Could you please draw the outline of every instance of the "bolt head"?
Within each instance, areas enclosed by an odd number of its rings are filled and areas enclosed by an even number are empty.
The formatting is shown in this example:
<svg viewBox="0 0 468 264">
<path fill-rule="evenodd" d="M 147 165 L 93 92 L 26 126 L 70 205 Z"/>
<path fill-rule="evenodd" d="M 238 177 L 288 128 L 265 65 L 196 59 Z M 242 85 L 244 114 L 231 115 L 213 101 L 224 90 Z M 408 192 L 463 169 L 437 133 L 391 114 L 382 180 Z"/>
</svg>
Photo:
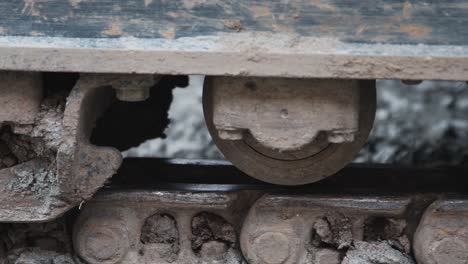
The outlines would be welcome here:
<svg viewBox="0 0 468 264">
<path fill-rule="evenodd" d="M 150 89 L 146 87 L 145 88 L 135 89 L 126 88 L 120 89 L 116 89 L 116 95 L 118 99 L 122 101 L 133 102 L 138 102 L 143 101 L 149 98 L 150 94 Z"/>
<path fill-rule="evenodd" d="M 93 228 L 90 226 L 81 231 L 76 242 L 78 243 L 77 247 L 79 255 L 88 262 L 92 264 L 111 264 L 118 263 L 126 254 L 130 248 L 129 239 L 126 231 L 119 228 L 106 226 L 96 226 Z"/>
<path fill-rule="evenodd" d="M 242 140 L 244 136 L 244 131 L 241 129 L 219 129 L 218 132 L 219 137 L 224 140 Z"/>
<path fill-rule="evenodd" d="M 458 238 L 454 237 L 446 238 L 439 241 L 433 242 L 430 248 L 432 255 L 434 259 L 436 264 L 466 264 L 468 259 L 468 244 L 464 241 Z"/>
<path fill-rule="evenodd" d="M 277 232 L 267 232 L 258 236 L 254 241 L 254 249 L 257 256 L 263 263 L 270 264 L 281 264 L 285 262 L 290 256 L 290 250 L 289 239 L 285 234 Z"/>
</svg>

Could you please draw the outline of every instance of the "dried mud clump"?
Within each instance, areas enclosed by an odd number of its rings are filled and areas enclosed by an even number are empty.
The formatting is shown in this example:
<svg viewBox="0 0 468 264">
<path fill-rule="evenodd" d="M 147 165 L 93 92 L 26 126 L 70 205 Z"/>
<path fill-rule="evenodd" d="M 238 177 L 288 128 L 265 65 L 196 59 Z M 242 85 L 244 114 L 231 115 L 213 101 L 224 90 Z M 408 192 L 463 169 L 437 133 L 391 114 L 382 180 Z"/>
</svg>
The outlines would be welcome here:
<svg viewBox="0 0 468 264">
<path fill-rule="evenodd" d="M 68 264 L 77 263 L 70 254 L 71 250 L 70 238 L 67 235 L 65 222 L 59 219 L 58 221 L 41 224 L 4 224 L 0 225 L 0 242 L 1 252 L 0 260 L 5 264 Z"/>
<path fill-rule="evenodd" d="M 237 237 L 233 226 L 220 216 L 206 212 L 202 212 L 193 218 L 192 223 L 192 248 L 196 255 L 205 259 L 218 260 L 225 258 L 228 252 L 232 249 L 237 247 Z"/>
<path fill-rule="evenodd" d="M 338 214 L 329 214 L 323 218 L 319 219 L 314 223 L 312 235 L 312 245 L 316 247 L 322 248 L 331 247 L 335 248 L 340 249 L 348 247 L 352 244 L 353 239 L 352 232 L 352 224 L 350 219 L 342 215 Z"/>
<path fill-rule="evenodd" d="M 62 130 L 62 123 L 65 106 L 65 97 L 59 98 L 55 97 L 51 97 L 45 99 L 42 103 L 34 124 L 30 125 L 4 124 L 0 129 L 0 168 L 7 168 L 36 158 L 40 158 L 48 160 L 55 160 L 55 155 L 61 142 Z"/>
<path fill-rule="evenodd" d="M 411 247 L 410 242 L 408 238 L 404 232 L 406 227 L 406 221 L 399 219 L 386 218 L 378 217 L 367 219 L 364 225 L 364 241 L 381 241 L 385 240 L 392 244 L 392 246 L 405 253 L 410 253 Z"/>
<path fill-rule="evenodd" d="M 160 257 L 169 262 L 173 262 L 177 260 L 178 254 L 180 249 L 179 240 L 179 234 L 176 221 L 172 216 L 165 214 L 156 214 L 146 219 L 144 226 L 142 227 L 141 236 L 141 242 L 146 245 L 149 245 L 159 253 Z"/>
<path fill-rule="evenodd" d="M 356 234 L 356 228 L 352 226 L 356 219 L 352 219 L 338 213 L 330 213 L 315 221 L 312 227 L 311 243 L 308 249 L 308 261 L 312 263 L 351 264 L 406 264 L 415 263 L 410 256 L 410 252 L 411 248 L 409 240 L 405 234 L 406 223 L 405 220 L 380 217 L 371 217 L 364 221 L 361 231 Z"/>
<path fill-rule="evenodd" d="M 8 185 L 9 190 L 23 195 L 27 195 L 33 193 L 41 193 L 55 183 L 56 179 L 56 155 L 59 147 L 62 141 L 62 123 L 65 106 L 65 96 L 50 96 L 44 99 L 37 114 L 35 123 L 31 125 L 5 124 L 0 128 L 0 169 L 12 168 L 12 172 L 17 176 Z"/>
</svg>

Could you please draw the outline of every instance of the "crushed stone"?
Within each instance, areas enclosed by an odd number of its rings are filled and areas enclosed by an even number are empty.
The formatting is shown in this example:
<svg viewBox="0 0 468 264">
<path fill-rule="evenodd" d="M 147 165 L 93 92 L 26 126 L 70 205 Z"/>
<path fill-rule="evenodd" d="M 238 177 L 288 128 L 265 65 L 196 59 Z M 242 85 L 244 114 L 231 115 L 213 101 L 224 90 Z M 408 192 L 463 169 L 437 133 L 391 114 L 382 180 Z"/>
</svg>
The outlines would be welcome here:
<svg viewBox="0 0 468 264">
<path fill-rule="evenodd" d="M 410 256 L 396 249 L 387 241 L 373 242 L 368 242 L 360 241 L 354 243 L 354 247 L 347 251 L 346 255 L 343 260 L 341 264 L 415 264 L 415 263 Z"/>
</svg>

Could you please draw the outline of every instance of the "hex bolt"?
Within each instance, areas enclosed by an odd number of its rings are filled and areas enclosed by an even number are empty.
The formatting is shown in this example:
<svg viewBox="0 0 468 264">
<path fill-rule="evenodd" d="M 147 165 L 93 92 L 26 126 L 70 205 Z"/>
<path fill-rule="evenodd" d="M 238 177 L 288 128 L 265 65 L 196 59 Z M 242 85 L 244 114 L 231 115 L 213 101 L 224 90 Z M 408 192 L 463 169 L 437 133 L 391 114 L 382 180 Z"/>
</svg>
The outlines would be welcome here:
<svg viewBox="0 0 468 264">
<path fill-rule="evenodd" d="M 84 260 L 91 264 L 112 264 L 120 262 L 130 249 L 130 238 L 125 221 L 117 215 L 116 218 L 109 217 L 90 217 L 79 225 L 75 227 L 74 234 L 74 245 L 77 252 Z"/>
<path fill-rule="evenodd" d="M 455 264 L 465 264 L 468 259 L 468 244 L 464 241 L 455 237 L 451 237 L 449 238 L 445 238 L 439 241 L 433 241 L 430 246 L 431 252 L 436 264 L 448 264 L 446 263 Z"/>
<path fill-rule="evenodd" d="M 107 78 L 112 78 L 111 85 L 116 91 L 116 95 L 119 100 L 123 101 L 134 102 L 143 101 L 149 98 L 150 94 L 150 89 L 159 82 L 162 76 L 148 75 L 111 75 Z M 116 76 L 113 78 L 111 77 Z"/>
<path fill-rule="evenodd" d="M 260 235 L 254 239 L 253 246 L 256 255 L 262 263 L 271 264 L 281 264 L 288 260 L 290 256 L 290 250 L 289 239 L 285 234 L 277 232 L 267 232 Z"/>
<path fill-rule="evenodd" d="M 334 131 L 333 131 L 329 133 L 328 134 L 328 138 L 327 138 L 329 143 L 340 144 L 340 143 L 353 142 L 355 139 L 355 132 Z"/>
<path fill-rule="evenodd" d="M 202 259 L 208 262 L 213 261 L 220 261 L 224 259 L 226 255 L 228 249 L 226 244 L 222 242 L 216 241 L 210 241 L 203 244 L 200 253 Z"/>
<path fill-rule="evenodd" d="M 148 87 L 141 87 L 143 88 L 134 89 L 128 88 L 116 89 L 116 95 L 118 99 L 122 101 L 133 102 L 143 101 L 149 98 L 150 94 L 150 88 Z"/>
<path fill-rule="evenodd" d="M 244 130 L 240 129 L 231 128 L 227 129 L 228 128 L 224 128 L 222 129 L 218 129 L 218 134 L 221 139 L 226 140 L 242 140 L 244 136 Z"/>
</svg>

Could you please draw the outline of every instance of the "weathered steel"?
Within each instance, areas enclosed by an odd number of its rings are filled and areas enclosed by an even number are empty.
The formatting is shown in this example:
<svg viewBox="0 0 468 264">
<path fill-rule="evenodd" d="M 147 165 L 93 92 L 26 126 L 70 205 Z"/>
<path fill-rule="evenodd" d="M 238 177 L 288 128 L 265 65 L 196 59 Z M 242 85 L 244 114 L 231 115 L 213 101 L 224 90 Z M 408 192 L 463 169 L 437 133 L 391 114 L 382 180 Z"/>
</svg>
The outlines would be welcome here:
<svg viewBox="0 0 468 264">
<path fill-rule="evenodd" d="M 244 223 L 241 235 L 241 244 L 245 257 L 250 264 L 264 263 L 269 264 L 309 263 L 328 264 L 329 262 L 323 261 L 324 248 L 329 259 L 334 256 L 335 261 L 330 263 L 341 263 L 340 250 L 348 247 L 360 241 L 370 243 L 368 232 L 379 222 L 382 226 L 382 233 L 376 235 L 375 239 L 395 241 L 395 243 L 401 243 L 400 247 L 406 247 L 409 254 L 409 239 L 404 233 L 407 223 L 405 216 L 411 201 L 411 197 L 370 197 L 296 196 L 283 196 L 267 195 L 256 202 L 251 209 Z"/>
<path fill-rule="evenodd" d="M 33 123 L 26 127 L 22 127 L 20 122 L 8 122 L 11 132 L 4 127 L 4 132 L 3 140 L 10 150 L 15 162 L 0 170 L 0 185 L 2 190 L 0 196 L 3 201 L 0 206 L 0 221 L 43 221 L 53 219 L 64 213 L 84 200 L 89 199 L 117 169 L 121 162 L 121 154 L 114 149 L 92 146 L 87 139 L 92 129 L 92 125 L 101 112 L 106 108 L 113 95 L 112 89 L 101 84 L 97 80 L 89 81 L 81 78 L 64 102 L 54 97 L 45 98 L 37 112 Z M 43 89 L 38 86 L 33 89 Z M 25 80 L 19 80 L 20 84 Z"/>
<path fill-rule="evenodd" d="M 204 263 L 217 260 L 226 263 L 236 264 L 241 262 L 242 256 L 238 247 L 237 237 L 242 220 L 249 206 L 257 196 L 255 192 L 247 193 L 203 193 L 128 191 L 122 192 L 104 192 L 98 195 L 91 201 L 85 204 L 74 229 L 74 244 L 77 254 L 91 264 L 103 263 L 107 264 L 122 263 Z"/>
<path fill-rule="evenodd" d="M 108 80 L 110 86 L 111 84 L 116 91 L 116 96 L 119 100 L 124 101 L 133 102 L 144 101 L 150 97 L 150 89 L 160 78 L 153 75 L 135 75 L 130 77 L 126 75 L 104 75 Z M 101 75 L 100 78 L 104 78 Z"/>
<path fill-rule="evenodd" d="M 304 149 L 309 145 L 326 145 L 332 143 L 341 143 L 352 142 L 358 133 L 367 133 L 359 130 L 359 107 L 361 103 L 359 81 L 306 79 L 258 78 L 249 78 L 213 77 L 209 80 L 210 86 L 204 91 L 206 96 L 212 98 L 212 114 L 214 126 L 218 132 L 218 137 L 223 140 L 237 140 L 256 141 L 263 147 L 283 153 Z"/>
<path fill-rule="evenodd" d="M 40 71 L 59 71 L 119 73 L 230 75 L 366 79 L 386 78 L 405 79 L 433 79 L 466 80 L 468 73 L 468 39 L 464 33 L 468 25 L 468 6 L 462 0 L 429 2 L 420 0 L 406 1 L 363 1 L 327 0 L 310 1 L 298 0 L 282 2 L 255 0 L 230 1 L 214 0 L 189 1 L 117 0 L 82 1 L 36 0 L 13 1 L 1 0 L 0 5 L 0 69 Z"/>
<path fill-rule="evenodd" d="M 210 182 L 223 182 L 225 176 L 233 177 L 232 167 L 218 162 L 192 163 L 177 161 L 166 164 L 154 159 L 149 163 L 144 159 L 139 165 L 136 159 L 131 163 L 135 170 L 121 172 L 133 180 L 141 182 L 146 189 L 133 184 L 122 186 L 113 184 L 82 205 L 73 213 L 47 224 L 0 224 L 0 240 L 3 246 L 0 252 L 0 260 L 8 259 L 9 263 L 49 263 L 53 264 L 76 263 L 130 264 L 135 263 L 157 264 L 166 263 L 224 263 L 231 264 L 262 263 L 333 264 L 374 263 L 391 264 L 466 263 L 466 226 L 468 205 L 463 186 L 457 186 L 467 180 L 463 171 L 445 169 L 437 170 L 431 169 L 417 170 L 367 168 L 357 167 L 347 169 L 332 188 L 315 188 L 316 185 L 290 189 L 278 186 L 274 190 L 263 184 L 260 190 L 235 190 L 236 183 L 228 192 L 220 190 L 204 191 L 170 191 L 160 190 L 163 182 L 201 181 L 196 176 L 206 176 L 205 189 L 210 190 Z M 437 187 L 448 185 L 453 188 L 435 191 L 418 181 L 422 177 L 429 177 Z M 142 170 L 155 181 L 162 181 L 151 188 L 140 176 Z M 364 181 L 377 177 L 377 182 L 348 184 L 351 181 Z M 409 187 L 412 191 L 394 188 L 399 185 Z M 449 192 L 458 196 L 450 199 L 446 198 Z M 73 228 L 73 240 L 68 236 Z M 391 193 L 383 194 L 389 186 Z"/>
<path fill-rule="evenodd" d="M 52 0 L 35 0 L 7 1 L 0 1 L 0 20 L 2 28 L 1 35 L 32 36 L 51 36 L 77 38 L 114 38 L 122 36 L 129 36 L 139 38 L 174 38 L 204 36 L 243 31 L 285 33 L 295 33 L 299 35 L 333 38 L 348 42 L 402 43 L 421 44 L 465 45 L 468 41 L 468 37 L 464 34 L 468 20 L 468 5 L 462 0 L 429 2 L 421 0 L 403 1 L 399 0 L 387 1 L 383 0 L 373 1 L 321 0 L 311 1 L 300 0 L 284 1 L 244 0 L 236 1 L 214 0 L 201 0 L 195 1 L 185 0 L 167 1 L 145 0 L 101 0 L 97 1 L 75 0 L 66 1 Z"/>
<path fill-rule="evenodd" d="M 312 80 L 216 77 L 207 77 L 204 84 L 203 105 L 206 123 L 214 141 L 226 158 L 243 171 L 255 178 L 275 184 L 298 185 L 316 182 L 335 173 L 353 160 L 367 139 L 373 124 L 376 104 L 375 81 L 323 80 Z"/>
<path fill-rule="evenodd" d="M 154 85 L 157 81 L 153 76 L 138 76 L 82 75 L 67 97 L 50 94 L 42 98 L 43 87 L 38 76 L 28 73 L 2 73 L 4 89 L 0 90 L 11 100 L 5 105 L 15 105 L 15 107 L 5 108 L 0 114 L 2 118 L 1 141 L 0 197 L 3 201 L 0 205 L 0 221 L 29 222 L 50 220 L 55 218 L 92 196 L 117 170 L 122 160 L 120 152 L 114 148 L 93 146 L 89 141 L 94 124 L 100 114 L 104 112 L 116 95 L 112 88 L 119 90 L 132 89 L 146 89 Z"/>
<path fill-rule="evenodd" d="M 433 194 L 390 195 L 386 196 L 350 195 L 287 194 L 259 191 L 240 191 L 227 193 L 159 191 L 114 190 L 102 192 L 83 206 L 74 229 L 74 245 L 77 253 L 89 263 L 222 263 L 236 264 L 245 263 L 280 264 L 293 263 L 298 264 L 315 263 L 319 264 L 384 263 L 414 264 L 412 238 L 419 223 L 414 243 L 417 256 L 428 255 L 431 262 L 421 259 L 416 263 L 453 263 L 440 261 L 440 257 L 430 253 L 435 250 L 431 243 L 440 244 L 438 239 L 421 235 L 422 230 L 428 231 L 430 236 L 441 233 L 433 228 L 443 228 L 444 244 L 447 240 L 458 247 L 446 247 L 441 250 L 443 260 L 463 261 L 454 263 L 465 263 L 467 259 L 463 250 L 466 229 L 462 226 L 467 220 L 466 214 L 455 214 L 466 209 L 466 201 L 462 199 L 456 201 L 458 209 L 449 208 L 450 214 L 440 213 L 439 219 L 432 220 L 433 206 L 429 207 L 420 223 L 421 215 L 434 198 Z M 447 254 L 446 250 L 452 250 L 455 254 Z M 448 200 L 442 203 L 454 204 Z"/>
<path fill-rule="evenodd" d="M 468 263 L 468 200 L 453 198 L 451 199 L 441 199 L 435 202 L 427 209 L 420 222 L 414 240 L 414 248 L 416 257 L 419 264 L 443 264 L 447 263 L 454 264 L 459 264 Z"/>
</svg>

